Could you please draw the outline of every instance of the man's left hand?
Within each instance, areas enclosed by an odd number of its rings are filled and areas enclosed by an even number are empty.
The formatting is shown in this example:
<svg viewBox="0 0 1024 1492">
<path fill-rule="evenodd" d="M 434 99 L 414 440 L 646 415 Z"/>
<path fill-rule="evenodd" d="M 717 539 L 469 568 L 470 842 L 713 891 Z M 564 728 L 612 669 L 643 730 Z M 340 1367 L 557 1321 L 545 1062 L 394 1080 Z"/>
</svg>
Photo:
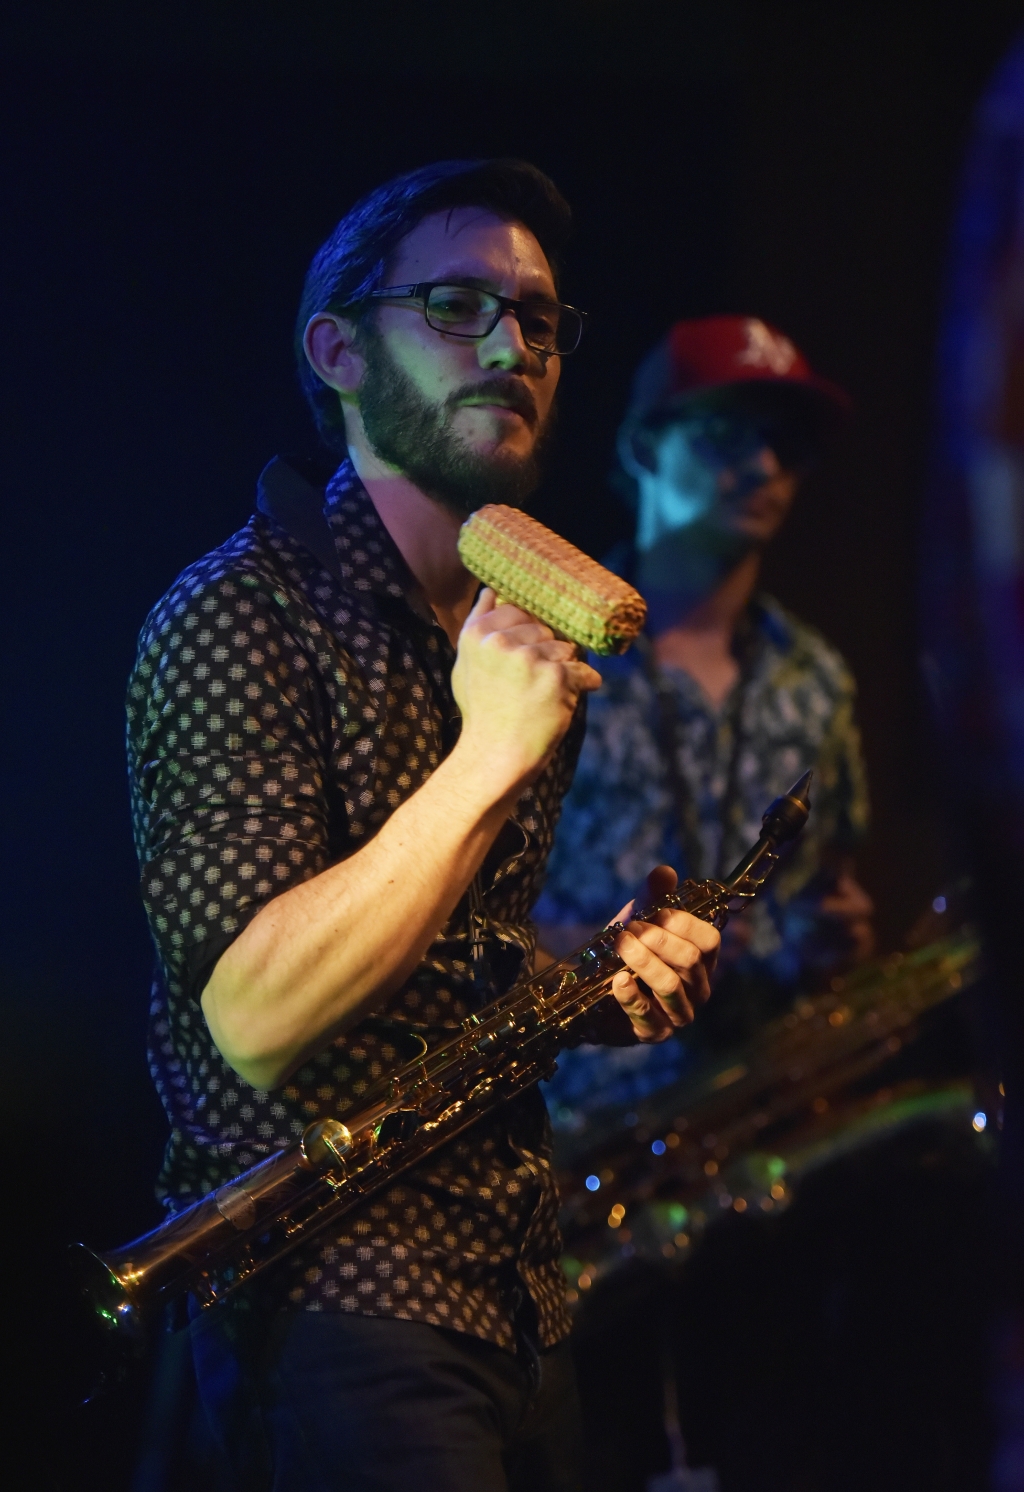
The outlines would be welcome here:
<svg viewBox="0 0 1024 1492">
<path fill-rule="evenodd" d="M 675 1030 L 693 1022 L 696 1009 L 707 1001 L 721 940 L 719 932 L 711 925 L 680 910 L 662 910 L 650 921 L 629 920 L 635 902 L 631 902 L 613 919 L 626 924 L 616 940 L 614 948 L 627 966 L 613 977 L 611 992 L 631 1021 L 636 1037 L 645 1044 L 666 1040 Z M 652 902 L 673 890 L 678 877 L 670 866 L 658 866 L 647 879 L 647 896 Z"/>
<path fill-rule="evenodd" d="M 855 878 L 851 870 L 843 866 L 830 887 L 823 895 L 819 903 L 819 911 L 838 931 L 847 946 L 847 957 L 856 964 L 870 957 L 874 949 L 875 939 L 873 923 L 874 905 L 871 897 Z"/>
</svg>

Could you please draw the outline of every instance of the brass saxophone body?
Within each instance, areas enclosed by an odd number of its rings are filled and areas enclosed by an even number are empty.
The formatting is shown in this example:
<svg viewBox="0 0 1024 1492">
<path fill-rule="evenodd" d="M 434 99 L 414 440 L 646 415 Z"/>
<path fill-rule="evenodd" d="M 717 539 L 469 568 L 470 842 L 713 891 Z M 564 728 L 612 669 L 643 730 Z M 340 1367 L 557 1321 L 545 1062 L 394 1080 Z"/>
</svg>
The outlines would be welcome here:
<svg viewBox="0 0 1024 1492">
<path fill-rule="evenodd" d="M 204 1307 L 224 1298 L 497 1107 L 552 1074 L 559 1051 L 582 1039 L 587 1017 L 609 993 L 613 976 L 624 966 L 613 945 L 622 925 L 615 923 L 566 958 L 515 984 L 506 994 L 467 1019 L 454 1037 L 411 1061 L 371 1089 L 362 1108 L 345 1123 L 331 1118 L 311 1123 L 299 1142 L 265 1159 L 145 1235 L 120 1248 L 97 1254 L 78 1244 L 73 1249 L 87 1305 L 99 1327 L 100 1384 L 118 1373 L 127 1347 L 142 1345 L 147 1320 L 157 1308 L 188 1292 Z M 721 928 L 731 908 L 753 898 L 768 878 L 783 845 L 800 833 L 809 812 L 809 772 L 766 810 L 759 840 L 724 881 L 687 881 L 634 916 L 645 920 L 666 909 L 680 909 Z"/>
</svg>

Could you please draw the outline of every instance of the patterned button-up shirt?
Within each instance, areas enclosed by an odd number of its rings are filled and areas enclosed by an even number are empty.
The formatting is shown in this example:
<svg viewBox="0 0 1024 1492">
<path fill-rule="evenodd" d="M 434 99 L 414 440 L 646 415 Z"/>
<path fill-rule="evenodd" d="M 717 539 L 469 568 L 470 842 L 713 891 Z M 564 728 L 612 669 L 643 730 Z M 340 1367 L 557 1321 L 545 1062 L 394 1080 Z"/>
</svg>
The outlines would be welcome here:
<svg viewBox="0 0 1024 1492">
<path fill-rule="evenodd" d="M 160 1187 L 169 1207 L 178 1209 L 297 1137 L 312 1119 L 350 1114 L 369 1085 L 420 1048 L 414 1034 L 434 1045 L 517 974 L 533 947 L 529 918 L 582 735 L 582 710 L 553 762 L 517 806 L 481 871 L 483 940 L 495 983 L 489 991 L 472 974 L 468 893 L 405 986 L 366 1019 L 329 1044 L 273 1092 L 254 1090 L 227 1065 L 213 1044 L 198 1000 L 224 949 L 271 898 L 359 850 L 397 806 L 421 786 L 456 740 L 460 721 L 449 683 L 454 653 L 444 631 L 426 616 L 410 573 L 348 462 L 329 482 L 324 508 L 338 562 L 328 570 L 281 526 L 259 511 L 242 531 L 185 571 L 145 622 L 129 693 L 129 766 L 143 895 L 158 954 L 149 1032 L 151 1069 L 172 1126 Z M 263 1286 L 294 1306 L 417 1320 L 468 1332 L 510 1348 L 518 1319 L 551 1346 L 567 1329 L 544 1101 L 535 1089 L 482 1121 L 277 1267 Z"/>
<path fill-rule="evenodd" d="M 677 780 L 689 800 L 691 835 L 680 830 L 676 796 L 665 761 L 666 725 L 651 675 L 637 648 L 621 658 L 591 660 L 604 676 L 604 687 L 590 698 L 587 733 L 573 785 L 565 802 L 542 896 L 534 912 L 538 923 L 585 927 L 602 923 L 640 889 L 651 866 L 665 862 L 696 878 L 725 873 L 757 838 L 765 807 L 809 768 L 814 769 L 811 815 L 801 838 L 745 916 L 750 939 L 697 1024 L 736 1040 L 791 992 L 810 964 L 829 955 L 815 906 L 813 881 L 829 852 L 850 853 L 866 830 L 868 809 L 865 776 L 854 712 L 854 682 L 840 655 L 817 633 L 764 594 L 751 606 L 743 640 L 741 681 L 719 710 L 714 710 L 699 684 L 681 668 L 660 669 L 661 688 L 670 693 Z M 651 1048 L 580 1050 L 566 1054 L 549 1094 L 553 1107 L 567 1110 L 573 1123 L 582 1109 L 630 1101 L 677 1075 L 687 1060 L 687 1039 Z M 683 841 L 688 838 L 699 863 L 688 863 Z"/>
</svg>

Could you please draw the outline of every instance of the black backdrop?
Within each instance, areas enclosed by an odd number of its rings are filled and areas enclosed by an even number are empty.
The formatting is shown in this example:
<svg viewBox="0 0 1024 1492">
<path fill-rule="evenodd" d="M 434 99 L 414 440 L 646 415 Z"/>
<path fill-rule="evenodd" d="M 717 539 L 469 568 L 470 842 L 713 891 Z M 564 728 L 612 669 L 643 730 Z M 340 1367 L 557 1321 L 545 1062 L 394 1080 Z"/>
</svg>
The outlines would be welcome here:
<svg viewBox="0 0 1024 1492">
<path fill-rule="evenodd" d="M 59 1354 L 59 1322 L 43 1282 L 69 1236 L 109 1245 L 155 1220 L 149 1186 L 164 1134 L 142 1056 L 149 949 L 137 895 L 122 759 L 122 696 L 139 622 L 179 569 L 245 521 L 259 468 L 276 451 L 312 441 L 290 358 L 291 320 L 308 257 L 352 198 L 388 175 L 441 155 L 523 154 L 550 171 L 578 210 L 565 293 L 592 313 L 587 342 L 563 379 L 562 438 L 539 514 L 596 555 L 625 529 L 605 482 L 614 431 L 634 362 L 673 318 L 734 309 L 780 324 L 857 401 L 856 429 L 808 488 L 769 566 L 771 588 L 841 647 L 857 673 L 876 819 L 862 874 L 879 904 L 883 940 L 893 945 L 947 874 L 915 658 L 915 518 L 926 469 L 932 355 L 946 232 L 970 107 L 1024 17 L 1021 5 L 989 0 L 931 13 L 924 7 L 595 0 L 510 7 L 264 4 L 242 8 L 20 9 L 9 14 L 0 96 L 5 230 L 3 396 L 7 677 L 3 1094 L 8 1313 L 24 1325 L 39 1314 L 23 1376 L 35 1404 Z M 48 1414 L 31 1450 L 34 1486 L 120 1486 L 134 1434 L 132 1401 L 122 1413 Z"/>
</svg>

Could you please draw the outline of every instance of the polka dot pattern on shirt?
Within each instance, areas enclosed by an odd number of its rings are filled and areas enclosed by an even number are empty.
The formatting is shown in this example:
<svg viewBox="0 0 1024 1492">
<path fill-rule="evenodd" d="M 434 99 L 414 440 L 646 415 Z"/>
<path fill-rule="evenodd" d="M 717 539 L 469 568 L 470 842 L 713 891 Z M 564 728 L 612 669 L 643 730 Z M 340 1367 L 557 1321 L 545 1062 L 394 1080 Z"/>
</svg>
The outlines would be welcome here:
<svg viewBox="0 0 1024 1492">
<path fill-rule="evenodd" d="M 129 689 L 129 770 L 144 902 L 158 953 L 150 1016 L 150 1066 L 172 1127 L 159 1190 L 177 1210 L 296 1138 L 314 1118 L 351 1114 L 370 1085 L 410 1056 L 411 1032 L 435 1045 L 488 997 L 471 974 L 469 898 L 465 896 L 405 986 L 370 1018 L 316 1054 L 278 1090 L 254 1090 L 226 1065 L 213 1043 L 197 1000 L 222 952 L 270 899 L 360 849 L 394 810 L 422 785 L 456 741 L 460 722 L 449 684 L 454 653 L 442 629 L 421 616 L 408 569 L 347 462 L 328 486 L 325 510 L 337 551 L 337 575 L 261 513 L 227 543 L 186 570 L 146 620 Z M 510 1292 L 524 1283 L 536 1307 L 542 1343 L 554 1343 L 567 1330 L 544 1104 L 536 1091 L 491 1116 L 344 1219 L 335 1236 L 317 1239 L 274 1271 L 281 1297 L 310 1310 L 337 1309 L 450 1325 L 508 1346 L 513 1342 Z M 497 988 L 507 988 L 533 944 L 529 918 L 582 735 L 582 712 L 552 764 L 521 800 L 483 868 L 483 936 Z"/>
</svg>

